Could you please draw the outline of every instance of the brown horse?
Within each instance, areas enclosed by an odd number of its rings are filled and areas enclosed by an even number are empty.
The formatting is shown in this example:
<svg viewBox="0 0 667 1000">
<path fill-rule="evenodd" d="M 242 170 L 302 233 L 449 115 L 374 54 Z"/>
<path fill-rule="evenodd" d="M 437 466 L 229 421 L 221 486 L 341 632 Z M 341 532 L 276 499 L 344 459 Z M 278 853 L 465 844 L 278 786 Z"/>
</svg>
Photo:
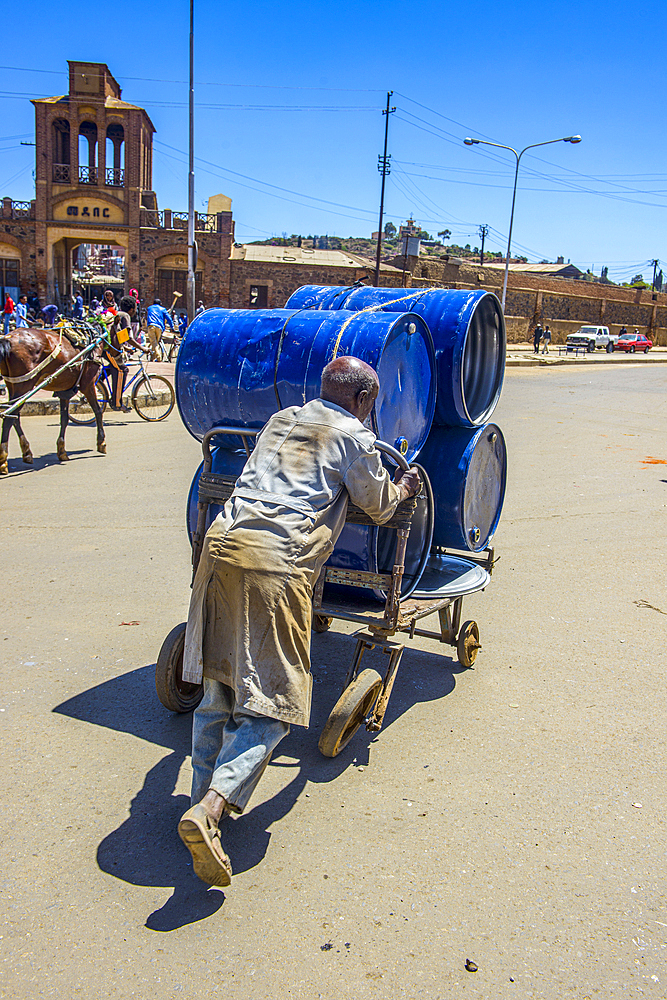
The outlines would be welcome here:
<svg viewBox="0 0 667 1000">
<path fill-rule="evenodd" d="M 78 352 L 61 330 L 25 328 L 18 328 L 7 336 L 0 336 L 0 373 L 7 383 L 10 403 L 24 395 L 73 358 Z M 99 361 L 85 359 L 60 373 L 48 386 L 60 400 L 60 432 L 57 442 L 57 455 L 60 462 L 69 460 L 65 447 L 65 433 L 69 419 L 69 400 L 80 390 L 90 404 L 95 416 L 97 429 L 97 451 L 105 455 L 106 447 L 102 413 L 95 394 L 95 382 L 99 369 Z M 21 427 L 19 413 L 3 419 L 0 443 L 0 475 L 8 474 L 8 442 L 12 425 L 16 429 L 24 462 L 32 465 L 33 457 L 29 443 Z M 99 354 L 99 347 L 93 350 Z"/>
</svg>

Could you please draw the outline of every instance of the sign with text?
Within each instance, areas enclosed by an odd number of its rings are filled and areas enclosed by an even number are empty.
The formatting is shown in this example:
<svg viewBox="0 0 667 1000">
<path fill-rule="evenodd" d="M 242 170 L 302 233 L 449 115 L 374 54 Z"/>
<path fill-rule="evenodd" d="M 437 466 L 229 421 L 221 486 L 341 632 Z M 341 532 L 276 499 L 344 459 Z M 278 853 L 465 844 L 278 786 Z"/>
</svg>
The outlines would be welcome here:
<svg viewBox="0 0 667 1000">
<path fill-rule="evenodd" d="M 60 203 L 54 206 L 53 215 L 54 219 L 77 223 L 81 222 L 114 223 L 120 224 L 124 223 L 124 213 L 121 208 L 103 201 L 86 198 L 79 198 Z"/>
</svg>

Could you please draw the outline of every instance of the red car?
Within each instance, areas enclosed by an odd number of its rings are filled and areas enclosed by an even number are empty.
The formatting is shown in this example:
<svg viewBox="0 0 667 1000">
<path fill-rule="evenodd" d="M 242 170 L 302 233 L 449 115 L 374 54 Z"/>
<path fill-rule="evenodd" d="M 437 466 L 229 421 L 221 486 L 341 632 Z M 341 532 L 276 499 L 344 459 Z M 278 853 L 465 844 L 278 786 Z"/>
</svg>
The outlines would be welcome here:
<svg viewBox="0 0 667 1000">
<path fill-rule="evenodd" d="M 619 338 L 615 346 L 615 350 L 620 350 L 631 353 L 638 351 L 642 351 L 647 354 L 654 344 L 645 335 L 637 333 L 629 334 L 625 333 Z"/>
</svg>

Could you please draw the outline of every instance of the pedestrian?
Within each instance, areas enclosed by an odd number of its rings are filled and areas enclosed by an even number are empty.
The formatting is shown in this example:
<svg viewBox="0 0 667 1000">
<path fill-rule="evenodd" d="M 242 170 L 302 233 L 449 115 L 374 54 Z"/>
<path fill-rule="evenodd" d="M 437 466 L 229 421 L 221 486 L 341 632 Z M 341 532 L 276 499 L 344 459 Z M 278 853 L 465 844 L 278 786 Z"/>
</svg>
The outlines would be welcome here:
<svg viewBox="0 0 667 1000">
<path fill-rule="evenodd" d="M 130 296 L 134 298 L 136 302 L 136 309 L 132 319 L 132 330 L 135 341 L 141 345 L 142 347 L 145 346 L 145 337 L 142 330 L 141 317 L 141 309 L 138 289 L 130 289 Z"/>
<path fill-rule="evenodd" d="M 107 289 L 104 293 L 101 305 L 102 313 L 110 313 L 115 316 L 118 312 L 117 305 L 112 291 Z"/>
<path fill-rule="evenodd" d="M 147 337 L 151 352 L 151 359 L 158 362 L 161 358 L 157 350 L 158 345 L 161 341 L 165 331 L 166 323 L 174 332 L 174 325 L 171 316 L 164 306 L 163 307 L 159 298 L 155 298 L 153 304 L 148 307 L 146 315 L 147 325 Z"/>
<path fill-rule="evenodd" d="M 205 307 L 203 302 L 199 301 L 195 314 L 195 316 L 198 316 L 205 311 Z"/>
<path fill-rule="evenodd" d="M 544 331 L 543 336 L 543 343 L 542 354 L 549 354 L 549 346 L 551 342 L 552 336 L 549 326 L 547 325 Z"/>
<path fill-rule="evenodd" d="M 9 333 L 10 320 L 15 314 L 15 304 L 8 291 L 6 294 L 3 312 L 3 331 L 6 337 Z"/>
<path fill-rule="evenodd" d="M 97 314 L 100 308 L 100 304 L 99 300 L 94 296 L 91 300 L 89 308 L 89 314 L 93 315 Z"/>
<path fill-rule="evenodd" d="M 28 309 L 27 304 L 27 297 L 25 294 L 20 296 L 19 301 L 16 306 L 16 328 L 27 328 L 29 324 L 28 325 L 27 313 Z"/>
<path fill-rule="evenodd" d="M 624 325 L 620 328 L 619 333 L 619 338 L 627 334 L 627 329 Z"/>
<path fill-rule="evenodd" d="M 81 320 L 84 318 L 84 308 L 83 297 L 80 290 L 76 294 L 74 298 L 74 304 L 73 311 L 72 315 L 74 319 Z"/>
<path fill-rule="evenodd" d="M 132 338 L 132 318 L 137 305 L 134 298 L 127 296 L 121 299 L 120 306 L 120 311 L 110 318 L 108 330 L 108 342 L 104 349 L 103 354 L 111 366 L 112 388 L 112 398 L 109 408 L 115 411 L 131 412 L 131 408 L 123 404 L 123 393 L 129 369 L 124 360 L 123 349 L 127 344 L 147 354 L 149 352 Z"/>
<path fill-rule="evenodd" d="M 49 304 L 42 308 L 41 311 L 43 318 L 45 324 L 50 327 L 53 327 L 58 313 L 58 307 L 54 304 Z"/>
<path fill-rule="evenodd" d="M 534 333 L 533 339 L 534 351 L 535 354 L 539 353 L 539 349 L 540 341 L 542 337 L 543 331 L 541 324 L 540 325 L 539 321 L 535 328 Z"/>
<path fill-rule="evenodd" d="M 420 485 L 416 468 L 398 476 L 395 484 L 383 467 L 373 433 L 364 426 L 380 388 L 376 372 L 362 361 L 348 355 L 331 361 L 323 371 L 320 398 L 276 412 L 264 427 L 229 500 L 207 532 L 193 585 L 184 649 L 183 682 L 204 684 L 203 698 L 193 717 L 192 782 L 191 807 L 178 822 L 178 834 L 191 852 L 195 873 L 207 884 L 229 885 L 233 869 L 222 845 L 218 823 L 224 813 L 242 813 L 276 746 L 293 725 L 308 727 L 311 701 L 310 646 L 313 586 L 344 525 L 348 497 L 380 524 L 390 519 L 400 501 L 416 493 Z"/>
</svg>

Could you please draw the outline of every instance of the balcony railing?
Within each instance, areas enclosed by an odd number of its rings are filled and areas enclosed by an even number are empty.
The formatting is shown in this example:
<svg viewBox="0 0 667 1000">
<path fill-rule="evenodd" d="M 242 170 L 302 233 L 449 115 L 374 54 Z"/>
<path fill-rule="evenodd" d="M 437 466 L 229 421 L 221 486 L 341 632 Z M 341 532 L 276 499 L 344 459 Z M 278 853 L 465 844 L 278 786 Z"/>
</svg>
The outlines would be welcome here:
<svg viewBox="0 0 667 1000">
<path fill-rule="evenodd" d="M 217 215 L 215 214 L 195 213 L 195 227 L 196 231 L 203 232 L 213 233 L 217 232 L 218 224 Z"/>
<path fill-rule="evenodd" d="M 69 164 L 61 164 L 53 163 L 53 183 L 71 184 L 71 170 Z"/>
<path fill-rule="evenodd" d="M 187 231 L 188 223 L 188 213 L 165 210 L 155 210 L 142 207 L 141 216 L 141 223 L 142 227 L 160 228 Z M 195 232 L 214 233 L 218 232 L 218 218 L 217 214 L 195 213 Z"/>
<path fill-rule="evenodd" d="M 79 184 L 97 185 L 98 181 L 98 173 L 96 167 L 86 166 L 79 165 Z"/>
<path fill-rule="evenodd" d="M 106 167 L 106 186 L 120 187 L 124 186 L 124 171 L 122 168 Z"/>
<path fill-rule="evenodd" d="M 12 217 L 16 219 L 29 219 L 31 215 L 31 205 L 30 201 L 20 201 L 12 200 Z"/>
</svg>

